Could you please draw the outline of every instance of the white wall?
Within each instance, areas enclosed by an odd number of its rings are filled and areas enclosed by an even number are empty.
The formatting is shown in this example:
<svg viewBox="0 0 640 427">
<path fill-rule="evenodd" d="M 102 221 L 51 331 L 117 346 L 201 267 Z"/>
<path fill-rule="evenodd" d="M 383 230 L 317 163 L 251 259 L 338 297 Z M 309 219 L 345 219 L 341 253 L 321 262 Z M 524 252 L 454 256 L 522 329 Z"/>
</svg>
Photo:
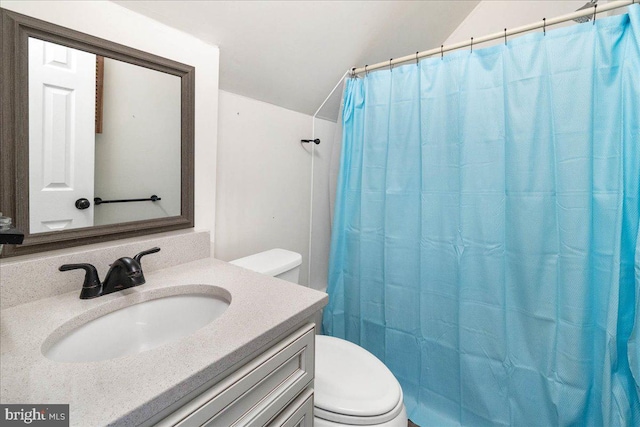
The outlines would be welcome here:
<svg viewBox="0 0 640 427">
<path fill-rule="evenodd" d="M 218 114 L 218 85 L 219 51 L 217 47 L 209 45 L 194 37 L 107 1 L 0 1 L 0 7 L 122 44 L 196 67 L 195 126 L 195 223 L 198 230 L 213 230 L 215 226 L 217 121 Z"/>
<path fill-rule="evenodd" d="M 148 198 L 155 194 L 162 199 L 155 202 L 140 202 L 94 205 L 94 225 L 100 225 L 181 215 L 181 79 L 177 76 L 104 57 L 103 122 L 102 133 L 97 133 L 95 140 L 95 196 L 104 200 Z"/>
<path fill-rule="evenodd" d="M 468 40 L 472 37 L 478 37 L 499 32 L 506 28 L 512 28 L 540 21 L 544 18 L 552 18 L 573 12 L 585 4 L 588 0 L 568 1 L 551 1 L 547 0 L 535 1 L 519 0 L 515 1 L 483 0 L 476 7 L 442 44 L 446 45 Z M 502 39 L 481 44 L 479 48 L 490 46 L 499 43 L 503 43 Z M 548 30 L 574 24 L 570 22 L 556 25 L 548 28 Z M 607 0 L 600 0 L 597 4 L 605 4 Z"/>
<path fill-rule="evenodd" d="M 321 139 L 321 145 L 299 144 L 300 139 L 309 139 L 312 135 L 313 117 L 220 90 L 218 152 L 218 178 L 215 257 L 227 261 L 276 247 L 280 247 L 301 253 L 303 257 L 300 282 L 318 290 L 326 290 L 330 239 L 330 226 L 329 179 L 333 140 L 336 123 L 315 118 L 315 137 Z M 313 205 L 311 203 L 311 150 L 313 150 Z M 313 226 L 310 245 L 310 211 L 313 206 Z"/>
<path fill-rule="evenodd" d="M 282 248 L 302 254 L 301 283 L 307 285 L 309 240 L 311 160 L 309 144 L 301 144 L 299 140 L 310 138 L 312 121 L 310 116 L 220 90 L 219 101 L 219 117 L 215 257 L 227 261 L 273 248 Z"/>
<path fill-rule="evenodd" d="M 316 118 L 314 131 L 315 137 L 321 139 L 321 144 L 314 147 L 313 184 L 313 206 L 311 244 L 311 256 L 310 287 L 319 290 L 325 291 L 327 286 L 331 232 L 331 220 L 330 187 L 332 183 L 330 179 L 331 169 L 337 166 L 331 163 L 340 159 L 332 159 L 334 139 L 334 134 L 337 124 L 334 122 Z M 338 90 L 336 96 L 341 97 L 342 91 Z"/>
</svg>

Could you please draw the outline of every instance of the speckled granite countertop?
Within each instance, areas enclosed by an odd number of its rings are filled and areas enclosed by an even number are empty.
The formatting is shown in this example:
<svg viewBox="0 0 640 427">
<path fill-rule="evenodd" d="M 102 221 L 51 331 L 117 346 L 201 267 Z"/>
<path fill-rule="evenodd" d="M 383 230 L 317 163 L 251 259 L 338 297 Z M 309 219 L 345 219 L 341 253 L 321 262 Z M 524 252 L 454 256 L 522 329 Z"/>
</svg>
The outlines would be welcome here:
<svg viewBox="0 0 640 427">
<path fill-rule="evenodd" d="M 84 272 L 68 279 L 78 281 L 77 292 L 60 295 L 9 308 L 0 312 L 0 373 L 1 383 L 0 402 L 5 403 L 70 403 L 70 425 L 84 427 L 110 425 L 127 426 L 140 424 L 163 409 L 222 373 L 234 364 L 272 341 L 322 308 L 327 303 L 327 294 L 242 269 L 214 259 L 208 258 L 145 274 L 147 284 L 91 300 L 78 299 Z M 218 293 L 224 300 L 231 296 L 231 304 L 221 317 L 188 336 L 151 350 L 110 360 L 86 363 L 64 363 L 51 361 L 42 355 L 42 344 L 49 335 L 59 333 L 74 319 L 84 313 L 77 325 L 121 307 L 164 296 L 195 292 L 198 288 L 190 285 L 212 285 L 223 289 L 208 288 L 209 292 Z"/>
</svg>

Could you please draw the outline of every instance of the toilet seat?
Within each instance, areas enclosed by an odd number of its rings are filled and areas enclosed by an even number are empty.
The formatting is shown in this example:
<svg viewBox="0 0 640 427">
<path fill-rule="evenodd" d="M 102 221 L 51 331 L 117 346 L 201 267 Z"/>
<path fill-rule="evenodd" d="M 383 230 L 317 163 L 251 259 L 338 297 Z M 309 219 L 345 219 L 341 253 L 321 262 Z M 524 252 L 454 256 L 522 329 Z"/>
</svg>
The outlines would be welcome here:
<svg viewBox="0 0 640 427">
<path fill-rule="evenodd" d="M 362 425 L 382 424 L 397 417 L 404 410 L 402 389 L 394 376 L 382 362 L 363 348 L 342 339 L 321 335 L 316 337 L 316 356 L 314 413 L 316 417 L 341 424 Z"/>
<path fill-rule="evenodd" d="M 318 418 L 342 425 L 342 424 L 349 425 L 379 425 L 390 421 L 396 418 L 403 412 L 404 408 L 402 397 L 395 408 L 391 411 L 387 413 L 375 416 L 362 417 L 345 415 L 324 410 L 314 406 L 314 416 Z"/>
</svg>

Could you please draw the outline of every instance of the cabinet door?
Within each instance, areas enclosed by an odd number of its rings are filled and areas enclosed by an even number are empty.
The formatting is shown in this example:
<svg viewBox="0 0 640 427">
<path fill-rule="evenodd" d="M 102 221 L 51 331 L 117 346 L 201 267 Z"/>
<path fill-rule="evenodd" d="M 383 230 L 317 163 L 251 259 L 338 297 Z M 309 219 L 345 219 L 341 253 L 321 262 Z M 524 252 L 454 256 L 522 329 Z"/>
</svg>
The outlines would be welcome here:
<svg viewBox="0 0 640 427">
<path fill-rule="evenodd" d="M 315 332 L 313 324 L 308 324 L 283 339 L 266 351 L 191 401 L 156 425 L 161 426 L 178 426 L 182 427 L 203 426 L 265 426 L 273 419 L 312 383 L 314 375 L 314 354 Z"/>
<path fill-rule="evenodd" d="M 313 389 L 308 389 L 299 396 L 275 419 L 269 424 L 269 427 L 313 427 Z"/>
</svg>

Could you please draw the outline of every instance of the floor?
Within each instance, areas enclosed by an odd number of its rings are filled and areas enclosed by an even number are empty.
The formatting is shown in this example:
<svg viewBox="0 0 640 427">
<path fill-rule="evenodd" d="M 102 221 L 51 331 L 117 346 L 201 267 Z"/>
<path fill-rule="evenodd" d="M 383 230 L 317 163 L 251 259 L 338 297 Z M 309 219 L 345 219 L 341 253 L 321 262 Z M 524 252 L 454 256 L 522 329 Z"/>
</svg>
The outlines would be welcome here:
<svg viewBox="0 0 640 427">
<path fill-rule="evenodd" d="M 408 427 L 421 427 L 411 421 L 410 419 L 408 422 Z"/>
</svg>

